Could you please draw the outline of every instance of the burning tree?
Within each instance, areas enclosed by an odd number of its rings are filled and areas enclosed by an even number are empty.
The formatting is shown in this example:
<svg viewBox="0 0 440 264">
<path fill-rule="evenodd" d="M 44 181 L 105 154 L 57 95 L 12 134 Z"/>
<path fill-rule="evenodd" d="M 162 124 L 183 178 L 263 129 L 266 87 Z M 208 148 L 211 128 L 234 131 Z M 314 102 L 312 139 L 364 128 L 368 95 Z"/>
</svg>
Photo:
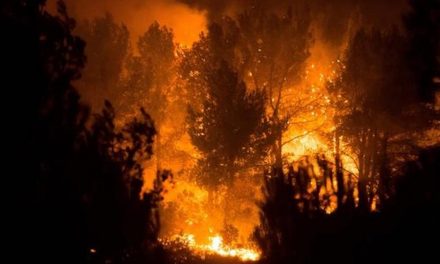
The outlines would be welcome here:
<svg viewBox="0 0 440 264">
<path fill-rule="evenodd" d="M 174 97 L 178 97 L 178 94 L 173 94 L 175 86 L 175 73 L 176 58 L 175 54 L 176 48 L 173 38 L 173 31 L 165 26 L 161 26 L 155 21 L 139 39 L 137 43 L 137 47 L 139 55 L 130 54 L 126 63 L 127 73 L 122 82 L 123 87 L 118 110 L 126 115 L 132 115 L 137 107 L 141 106 L 148 109 L 155 121 L 158 133 L 155 150 L 156 151 L 157 169 L 161 168 L 160 163 L 162 159 L 162 149 L 166 147 L 161 132 L 167 119 L 171 117 L 166 113 Z"/>
<path fill-rule="evenodd" d="M 207 73 L 211 72 L 220 67 L 221 63 L 225 62 L 236 71 L 237 60 L 236 51 L 237 44 L 240 38 L 239 30 L 235 22 L 231 18 L 226 18 L 220 23 L 212 23 L 208 29 L 208 33 L 201 33 L 200 40 L 194 43 L 191 49 L 183 51 L 182 60 L 179 67 L 179 74 L 185 85 L 192 106 L 200 109 L 207 93 Z"/>
<path fill-rule="evenodd" d="M 235 23 L 233 19 L 226 17 L 218 23 L 210 25 L 208 36 L 202 34 L 200 39 L 184 57 L 181 69 L 182 75 L 194 93 L 196 98 L 204 98 L 203 93 L 206 93 L 206 72 L 213 72 L 222 61 L 226 61 L 238 74 L 250 91 L 262 91 L 261 95 L 266 97 L 264 111 L 268 126 L 265 133 L 266 144 L 271 144 L 272 162 L 278 166 L 282 166 L 282 148 L 287 142 L 283 140 L 283 135 L 293 117 L 297 117 L 307 111 L 307 107 L 316 102 L 315 98 L 301 96 L 301 93 L 290 90 L 299 80 L 306 61 L 309 55 L 308 48 L 311 42 L 310 28 L 310 18 L 306 9 L 289 9 L 281 16 L 256 7 L 240 14 Z M 196 102 L 201 109 L 203 100 Z"/>
<path fill-rule="evenodd" d="M 171 86 L 173 83 L 173 70 L 175 62 L 175 47 L 172 30 L 166 27 L 162 27 L 155 21 L 139 39 L 137 43 L 137 48 L 139 51 L 139 55 L 135 55 L 131 54 L 127 60 L 127 75 L 124 81 L 124 90 L 122 95 L 125 108 L 124 112 L 130 112 L 133 105 L 141 105 L 152 111 L 152 116 L 160 122 L 162 121 L 167 104 L 167 97 L 170 93 Z"/>
<path fill-rule="evenodd" d="M 290 8 L 281 16 L 274 13 L 269 13 L 264 9 L 257 6 L 241 14 L 238 18 L 238 23 L 242 37 L 239 47 L 240 54 L 242 59 L 238 67 L 244 78 L 251 89 L 262 89 L 267 97 L 266 113 L 270 122 L 274 140 L 272 148 L 272 163 L 282 167 L 283 134 L 288 127 L 292 117 L 296 117 L 302 114 L 307 110 L 306 106 L 313 102 L 315 98 L 303 98 L 300 92 L 289 92 L 288 89 L 297 84 L 309 54 L 308 50 L 311 42 L 310 25 L 310 18 L 308 10 L 300 8 L 294 9 Z"/>
<path fill-rule="evenodd" d="M 238 28 L 233 20 L 227 18 L 220 24 L 212 24 L 207 35 L 202 34 L 200 41 L 196 42 L 191 50 L 187 51 L 184 55 L 180 69 L 181 75 L 187 86 L 192 99 L 188 117 L 189 132 L 193 143 L 203 155 L 199 162 L 200 173 L 198 173 L 200 182 L 209 186 L 218 186 L 222 184 L 231 185 L 237 172 L 243 172 L 250 167 L 249 165 L 261 162 L 266 153 L 269 142 L 268 126 L 264 114 L 265 96 L 261 89 L 257 89 L 249 91 L 235 67 L 237 58 L 235 51 L 239 36 Z"/>
<path fill-rule="evenodd" d="M 118 106 L 121 98 L 121 91 L 119 86 L 125 61 L 129 53 L 129 33 L 127 27 L 123 24 L 117 24 L 108 12 L 105 16 L 80 22 L 76 31 L 87 43 L 85 50 L 87 58 L 87 63 L 82 78 L 78 81 L 79 90 L 89 104 L 90 103 L 98 113 L 103 106 L 104 100 L 109 100 Z"/>
<path fill-rule="evenodd" d="M 260 160 L 265 153 L 261 151 L 264 142 L 265 124 L 264 112 L 265 100 L 264 94 L 258 90 L 251 92 L 247 91 L 246 86 L 239 78 L 238 74 L 231 69 L 226 62 L 222 62 L 219 68 L 211 72 L 206 72 L 207 84 L 207 93 L 200 112 L 193 108 L 189 109 L 188 123 L 190 124 L 189 132 L 195 146 L 204 154 L 199 164 L 203 170 L 199 176 L 200 182 L 209 186 L 217 186 L 222 184 L 231 185 L 237 172 L 246 168 Z"/>
<path fill-rule="evenodd" d="M 329 85 L 337 108 L 336 121 L 336 141 L 339 142 L 341 135 L 347 140 L 354 154 L 359 172 L 358 176 L 359 206 L 362 210 L 369 210 L 375 202 L 385 203 L 392 191 L 391 186 L 390 172 L 397 169 L 396 161 L 404 155 L 408 158 L 415 145 L 413 135 L 430 127 L 434 119 L 432 109 L 420 96 L 417 84 L 412 71 L 408 67 L 406 56 L 408 49 L 408 42 L 406 38 L 395 30 L 387 32 L 360 30 L 353 38 L 349 46 L 343 63 L 345 68 L 342 72 L 340 78 Z"/>
</svg>

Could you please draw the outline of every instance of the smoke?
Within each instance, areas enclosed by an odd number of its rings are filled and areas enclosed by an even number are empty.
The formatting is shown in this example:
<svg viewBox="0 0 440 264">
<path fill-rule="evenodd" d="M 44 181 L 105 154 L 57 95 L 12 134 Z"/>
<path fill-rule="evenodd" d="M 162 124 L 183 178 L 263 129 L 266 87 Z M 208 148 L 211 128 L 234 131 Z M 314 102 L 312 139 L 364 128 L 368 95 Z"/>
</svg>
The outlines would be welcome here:
<svg viewBox="0 0 440 264">
<path fill-rule="evenodd" d="M 107 12 L 111 13 L 116 21 L 126 24 L 134 42 L 144 32 L 152 22 L 156 20 L 161 24 L 168 26 L 174 30 L 176 42 L 189 46 L 199 38 L 200 32 L 206 29 L 208 23 L 216 21 L 226 15 L 232 16 L 246 9 L 254 7 L 275 12 L 285 10 L 288 6 L 305 5 L 309 8 L 311 12 L 315 39 L 322 41 L 332 48 L 341 46 L 351 26 L 362 27 L 375 27 L 382 28 L 400 24 L 402 15 L 407 10 L 408 0 L 331 0 L 242 0 L 104 0 L 91 1 L 87 0 L 65 0 L 69 11 L 77 20 L 89 19 L 103 15 Z M 53 6 L 56 0 L 49 0 L 48 4 Z"/>
<path fill-rule="evenodd" d="M 215 21 L 225 15 L 232 15 L 240 12 L 248 8 L 259 8 L 275 12 L 286 8 L 290 6 L 305 5 L 310 9 L 315 30 L 315 36 L 321 40 L 336 45 L 340 45 L 343 40 L 348 28 L 352 24 L 351 20 L 355 19 L 359 24 L 356 26 L 375 27 L 382 28 L 400 24 L 402 15 L 406 11 L 408 0 L 334 0 L 330 1 L 326 0 L 242 0 L 177 0 L 195 9 L 207 12 L 207 18 L 210 22 Z"/>
<path fill-rule="evenodd" d="M 173 29 L 175 36 L 175 40 L 181 44 L 190 45 L 199 38 L 199 33 L 206 28 L 206 11 L 194 9 L 189 6 L 174 0 L 97 0 L 93 1 L 87 0 L 65 0 L 69 12 L 78 22 L 87 19 L 92 19 L 95 17 L 102 16 L 107 12 L 111 14 L 117 22 L 126 24 L 130 32 L 132 40 L 135 43 L 139 36 L 144 33 L 152 22 L 157 21 L 162 25 L 165 25 Z M 49 10 L 53 10 L 57 0 L 49 0 L 48 3 Z"/>
</svg>

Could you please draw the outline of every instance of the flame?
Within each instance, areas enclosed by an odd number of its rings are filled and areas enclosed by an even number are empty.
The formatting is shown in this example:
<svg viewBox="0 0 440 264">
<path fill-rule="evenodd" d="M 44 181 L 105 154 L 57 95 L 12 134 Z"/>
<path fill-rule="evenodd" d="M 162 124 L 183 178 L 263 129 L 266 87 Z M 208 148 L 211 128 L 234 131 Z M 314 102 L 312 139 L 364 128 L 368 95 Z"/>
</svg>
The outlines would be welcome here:
<svg viewBox="0 0 440 264">
<path fill-rule="evenodd" d="M 258 196 L 261 182 L 240 177 L 232 188 L 227 190 L 221 189 L 215 192 L 198 185 L 191 176 L 191 170 L 183 173 L 175 178 L 175 183 L 165 195 L 162 207 L 163 222 L 160 236 L 163 244 L 173 247 L 172 241 L 182 243 L 194 255 L 203 257 L 209 255 L 236 258 L 242 261 L 258 261 L 261 257 L 261 252 L 247 239 L 259 222 L 258 206 L 254 203 Z M 290 141 L 283 148 L 283 153 L 289 162 L 295 162 L 305 156 L 313 156 L 317 154 L 324 154 L 330 161 L 335 159 L 335 143 L 323 134 L 330 135 L 335 131 L 334 114 L 334 107 L 331 103 L 330 96 L 327 92 L 325 85 L 338 75 L 333 70 L 335 62 L 331 62 L 329 67 L 322 63 L 311 63 L 307 70 L 307 75 L 300 88 L 292 87 L 287 92 L 293 96 L 286 98 L 298 98 L 297 94 L 303 95 L 298 102 L 308 106 L 291 121 L 289 128 L 283 136 L 283 141 Z M 335 177 L 332 184 L 329 178 L 321 190 L 320 196 L 322 200 L 322 210 L 329 214 L 335 211 L 337 207 L 337 185 Z M 357 175 L 357 168 L 348 150 L 346 142 L 340 137 L 340 147 L 345 151 L 341 158 L 344 169 Z M 199 157 L 187 136 L 185 141 L 177 140 L 179 147 L 191 157 Z M 232 214 L 226 208 L 229 203 L 239 211 L 240 207 L 245 207 L 246 201 L 252 213 Z M 225 223 L 232 225 L 239 231 L 232 243 L 228 235 L 224 233 Z M 175 166 L 179 157 L 171 160 L 166 166 Z M 228 200 L 226 197 L 229 192 L 239 196 Z M 310 189 L 317 185 L 316 179 L 312 179 Z M 191 168 L 186 164 L 181 164 L 180 169 Z M 314 173 L 318 178 L 324 176 L 318 171 Z M 285 102 L 288 109 L 290 102 Z M 252 194 L 246 196 L 247 190 Z M 317 164 L 313 168 L 318 170 Z M 314 162 L 312 157 L 309 162 Z"/>
<path fill-rule="evenodd" d="M 215 235 L 217 236 L 211 237 L 209 238 L 211 242 L 211 244 L 207 246 L 208 251 L 214 252 L 219 255 L 226 257 L 237 257 L 243 261 L 255 261 L 259 259 L 260 257 L 260 253 L 255 250 L 247 248 L 236 248 L 225 246 L 223 243 L 223 238 L 219 235 Z"/>
<path fill-rule="evenodd" d="M 317 170 L 318 166 L 312 157 L 317 154 L 324 154 L 327 160 L 335 167 L 336 147 L 336 138 L 330 139 L 335 132 L 336 126 L 334 117 L 338 110 L 332 102 L 331 97 L 326 87 L 328 83 L 333 83 L 338 77 L 340 73 L 339 71 L 345 67 L 342 61 L 334 58 L 328 57 L 329 52 L 325 52 L 323 47 L 315 46 L 312 55 L 307 64 L 302 81 L 297 88 L 287 89 L 295 95 L 288 98 L 298 98 L 299 94 L 303 96 L 298 100 L 298 104 L 293 104 L 293 108 L 299 105 L 304 105 L 309 106 L 293 117 L 286 132 L 283 134 L 283 141 L 286 142 L 282 149 L 283 155 L 290 164 L 304 159 L 313 164 L 315 176 L 323 180 L 323 175 Z M 356 178 L 351 175 L 358 175 L 358 169 L 355 156 L 350 149 L 346 139 L 340 136 L 339 141 L 340 150 L 338 154 L 344 171 L 344 184 L 354 186 L 356 183 Z M 337 184 L 335 176 L 332 183 L 328 178 L 319 194 L 323 202 L 320 207 L 329 215 L 337 209 Z M 309 191 L 313 191 L 316 186 L 316 179 L 312 179 L 309 187 Z M 354 194 L 355 203 L 359 202 L 356 188 L 354 188 Z"/>
<path fill-rule="evenodd" d="M 254 248 L 250 247 L 237 247 L 226 245 L 223 241 L 223 237 L 218 234 L 208 237 L 208 243 L 197 243 L 195 236 L 192 234 L 184 234 L 180 235 L 172 236 L 171 241 L 179 241 L 185 244 L 189 249 L 196 254 L 201 256 L 210 255 L 218 255 L 224 257 L 237 258 L 243 261 L 256 261 L 260 259 L 261 253 Z M 167 244 L 168 240 L 163 243 Z"/>
<path fill-rule="evenodd" d="M 260 258 L 260 254 L 255 245 L 248 239 L 259 221 L 258 216 L 258 208 L 254 202 L 255 193 L 258 186 L 248 187 L 249 181 L 243 180 L 243 184 L 237 181 L 236 185 L 230 187 L 229 192 L 235 193 L 239 189 L 243 190 L 243 186 L 246 182 L 250 193 L 254 194 L 247 203 L 242 196 L 228 199 L 227 189 L 222 189 L 215 191 L 209 191 L 203 187 L 198 185 L 189 179 L 179 178 L 172 189 L 165 195 L 162 207 L 163 222 L 160 237 L 162 242 L 165 246 L 169 245 L 172 250 L 174 241 L 183 245 L 191 251 L 194 255 L 203 257 L 209 255 L 236 258 L 243 261 L 255 261 Z M 244 212 L 239 209 L 244 206 L 246 214 L 230 218 L 236 213 L 227 216 L 225 206 L 226 203 L 235 204 L 234 208 L 239 212 Z M 225 222 L 237 230 L 236 236 L 230 237 L 225 231 Z M 241 195 L 247 193 L 242 191 Z"/>
</svg>

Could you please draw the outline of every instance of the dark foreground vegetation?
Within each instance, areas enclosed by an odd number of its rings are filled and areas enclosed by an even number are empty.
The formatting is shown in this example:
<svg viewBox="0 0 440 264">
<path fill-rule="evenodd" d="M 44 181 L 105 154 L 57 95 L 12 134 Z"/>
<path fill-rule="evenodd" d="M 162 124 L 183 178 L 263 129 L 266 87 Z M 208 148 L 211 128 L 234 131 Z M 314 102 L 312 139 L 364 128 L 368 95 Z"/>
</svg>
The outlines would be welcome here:
<svg viewBox="0 0 440 264">
<path fill-rule="evenodd" d="M 257 228 L 255 234 L 263 254 L 262 263 L 398 263 L 413 260 L 428 263 L 436 254 L 436 237 L 440 229 L 438 225 L 440 200 L 438 189 L 440 168 L 440 147 L 421 151 L 419 158 L 406 164 L 401 174 L 393 185 L 395 189 L 391 198 L 375 212 L 363 211 L 355 205 L 353 190 L 348 188 L 339 195 L 340 202 L 337 209 L 329 215 L 320 207 L 326 201 L 313 196 L 322 187 L 318 185 L 314 190 L 304 191 L 304 179 L 313 180 L 310 176 L 292 168 L 286 174 L 276 169 L 267 175 L 264 189 L 266 201 L 261 205 L 261 226 Z"/>
</svg>

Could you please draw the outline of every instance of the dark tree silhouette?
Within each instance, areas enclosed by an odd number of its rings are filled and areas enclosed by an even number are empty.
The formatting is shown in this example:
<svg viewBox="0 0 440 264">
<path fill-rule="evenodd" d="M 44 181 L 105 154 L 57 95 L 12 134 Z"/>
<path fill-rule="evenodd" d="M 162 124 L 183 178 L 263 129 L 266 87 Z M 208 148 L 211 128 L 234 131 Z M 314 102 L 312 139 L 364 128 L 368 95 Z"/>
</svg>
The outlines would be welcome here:
<svg viewBox="0 0 440 264">
<path fill-rule="evenodd" d="M 265 98 L 261 91 L 257 90 L 252 92 L 247 91 L 246 86 L 239 78 L 237 74 L 229 67 L 227 63 L 223 62 L 218 69 L 211 72 L 205 72 L 207 80 L 207 93 L 200 111 L 190 107 L 188 116 L 189 132 L 195 146 L 204 154 L 204 158 L 199 163 L 202 170 L 198 181 L 208 186 L 229 185 L 233 182 L 236 173 L 249 167 L 249 165 L 260 160 L 264 154 L 266 124 L 264 114 Z"/>
<path fill-rule="evenodd" d="M 81 247 L 85 239 L 78 230 L 83 230 L 84 223 L 81 219 L 83 212 L 78 208 L 71 191 L 76 187 L 69 185 L 69 180 L 64 173 L 74 154 L 75 142 L 83 130 L 87 115 L 87 108 L 78 103 L 79 97 L 71 85 L 71 81 L 78 78 L 85 61 L 84 52 L 84 41 L 70 34 L 75 22 L 68 16 L 64 5 L 60 2 L 57 16 L 49 15 L 44 9 L 44 1 L 2 1 L 0 29 L 2 36 L 0 51 L 2 55 L 2 80 L 5 86 L 5 98 L 17 103 L 12 110 L 8 107 L 2 111 L 7 114 L 8 136 L 10 150 L 8 166 L 5 170 L 11 173 L 15 195 L 14 200 L 20 202 L 15 207 L 16 220 L 15 225 L 16 248 L 20 250 L 16 258 L 31 258 L 53 262 L 57 256 L 72 256 L 67 262 L 81 262 L 86 253 Z"/>
<path fill-rule="evenodd" d="M 370 31 L 360 30 L 351 41 L 344 60 L 344 68 L 339 79 L 329 85 L 329 91 L 333 94 L 337 111 L 336 119 L 338 140 L 343 135 L 348 142 L 355 156 L 359 173 L 358 189 L 360 202 L 359 206 L 365 210 L 369 210 L 374 200 L 383 206 L 392 192 L 390 174 L 391 167 L 396 168 L 400 165 L 396 161 L 406 159 L 411 152 L 416 132 L 422 132 L 431 127 L 436 118 L 432 106 L 427 104 L 419 95 L 419 85 L 414 80 L 414 73 L 409 67 L 405 56 L 408 51 L 408 42 L 406 37 L 394 30 L 390 32 L 382 32 L 374 29 Z"/>
<path fill-rule="evenodd" d="M 149 27 L 147 31 L 138 39 L 137 46 L 139 51 L 139 55 L 130 54 L 126 62 L 127 70 L 127 75 L 122 82 L 122 92 L 117 109 L 125 115 L 132 115 L 139 105 L 147 109 L 156 122 L 156 128 L 158 131 L 155 148 L 157 169 L 161 169 L 161 162 L 164 154 L 161 150 L 168 147 L 171 148 L 173 143 L 168 139 L 162 137 L 160 131 L 168 119 L 170 119 L 169 108 L 179 95 L 175 91 L 176 46 L 173 39 L 174 35 L 171 29 L 154 22 Z"/>
<path fill-rule="evenodd" d="M 209 26 L 207 34 L 201 33 L 200 40 L 193 44 L 192 48 L 184 52 L 179 68 L 180 77 L 187 90 L 190 104 L 188 120 L 189 132 L 194 144 L 207 158 L 200 160 L 197 175 L 201 175 L 200 182 L 212 187 L 222 184 L 230 185 L 233 181 L 234 175 L 240 171 L 244 173 L 250 164 L 260 163 L 266 154 L 271 141 L 267 123 L 264 117 L 266 97 L 260 89 L 248 90 L 241 76 L 238 68 L 240 57 L 236 52 L 237 46 L 240 39 L 240 32 L 234 20 L 226 16 L 220 23 L 214 23 Z M 206 174 L 209 170 L 210 175 Z"/>
<path fill-rule="evenodd" d="M 226 62 L 233 68 L 237 65 L 238 58 L 235 53 L 236 47 L 240 39 L 240 35 L 236 24 L 232 19 L 227 17 L 219 23 L 213 23 L 209 25 L 207 33 L 201 33 L 200 40 L 194 43 L 191 49 L 184 51 L 182 60 L 179 66 L 179 74 L 184 83 L 187 88 L 188 95 L 191 106 L 201 108 L 207 92 L 207 73 L 213 72 L 218 69 L 223 61 Z"/>
<path fill-rule="evenodd" d="M 253 7 L 238 15 L 238 26 L 242 35 L 241 40 L 237 46 L 242 59 L 237 67 L 250 88 L 263 90 L 268 99 L 266 109 L 274 140 L 271 152 L 272 162 L 281 168 L 283 161 L 282 152 L 283 144 L 283 134 L 288 127 L 288 122 L 304 113 L 304 105 L 311 105 L 311 99 L 298 93 L 293 97 L 287 90 L 297 83 L 305 66 L 306 61 L 310 54 L 309 49 L 312 39 L 310 31 L 310 11 L 306 8 L 295 8 L 289 7 L 280 14 L 272 13 L 265 8 L 264 4 L 254 3 Z"/>
<path fill-rule="evenodd" d="M 260 205 L 261 224 L 255 229 L 254 237 L 262 252 L 261 263 L 343 263 L 402 262 L 408 259 L 427 261 L 436 255 L 434 239 L 440 230 L 438 212 L 440 205 L 438 185 L 439 162 L 440 158 L 438 146 L 421 151 L 417 160 L 407 162 L 394 184 L 395 190 L 389 200 L 389 206 L 385 207 L 379 212 L 364 212 L 352 206 L 351 210 L 338 211 L 328 215 L 320 208 L 325 204 L 325 200 L 316 200 L 313 193 L 321 187 L 309 185 L 315 176 L 307 170 L 308 165 L 305 163 L 292 167 L 286 172 L 276 169 L 266 173 L 263 189 L 264 199 Z M 343 195 L 349 197 L 348 189 Z"/>
<path fill-rule="evenodd" d="M 262 251 L 262 262 L 277 263 L 304 263 L 311 250 L 310 245 L 315 233 L 320 227 L 316 221 L 325 214 L 320 205 L 320 199 L 314 195 L 315 191 L 308 192 L 309 183 L 313 177 L 307 168 L 310 164 L 302 163 L 296 168 L 290 166 L 287 173 L 276 167 L 269 172 L 265 173 L 265 181 L 263 187 L 264 200 L 259 205 L 261 210 L 260 215 L 261 224 L 256 228 L 254 235 L 256 241 Z M 315 190 L 319 190 L 321 186 L 316 186 Z"/>
<path fill-rule="evenodd" d="M 226 61 L 238 74 L 250 90 L 262 90 L 266 99 L 265 113 L 270 124 L 270 136 L 272 144 L 272 150 L 267 153 L 278 166 L 282 165 L 283 134 L 288 126 L 288 121 L 298 117 L 307 108 L 303 105 L 311 105 L 311 99 L 307 96 L 300 97 L 296 95 L 296 100 L 292 99 L 292 94 L 290 94 L 290 102 L 286 99 L 288 95 L 288 89 L 298 82 L 305 66 L 305 62 L 309 55 L 309 46 L 311 45 L 310 20 L 309 11 L 305 8 L 289 8 L 280 14 L 271 12 L 255 2 L 252 7 L 238 14 L 236 19 L 226 17 L 210 25 L 208 35 L 202 34 L 200 40 L 184 55 L 181 66 L 181 74 L 188 85 L 195 98 L 203 98 L 206 85 L 206 79 L 203 72 L 208 72 L 218 67 L 222 61 Z M 194 104 L 201 103 L 197 100 Z"/>
<path fill-rule="evenodd" d="M 129 52 L 129 33 L 127 27 L 123 24 L 117 24 L 108 12 L 105 16 L 80 22 L 75 32 L 81 36 L 86 42 L 85 52 L 87 57 L 87 63 L 83 73 L 83 76 L 78 83 L 78 88 L 85 100 L 96 110 L 93 112 L 98 112 L 103 107 L 103 103 L 106 99 L 118 104 L 122 96 L 121 97 L 120 81 L 124 64 Z"/>
<path fill-rule="evenodd" d="M 143 164 L 152 156 L 153 137 L 156 133 L 151 117 L 141 109 L 141 120 L 135 119 L 127 124 L 119 131 L 115 129 L 114 120 L 114 110 L 107 101 L 102 114 L 96 116 L 91 130 L 87 131 L 79 150 L 78 159 L 72 171 L 72 178 L 81 176 L 81 180 L 78 185 L 81 186 L 83 205 L 86 209 L 89 234 L 89 247 L 95 251 L 93 257 L 99 262 L 111 261 L 119 263 L 141 263 L 145 261 L 160 249 L 157 243 L 159 228 L 159 218 L 157 205 L 161 198 L 162 182 L 169 176 L 168 172 L 158 174 L 153 186 L 153 190 L 147 193 L 142 192 L 143 182 Z"/>
<path fill-rule="evenodd" d="M 144 263 L 161 250 L 157 248 L 158 216 L 155 206 L 160 199 L 161 183 L 169 174 L 158 174 L 152 191 L 146 193 L 141 190 L 143 183 L 143 162 L 150 157 L 155 131 L 151 118 L 142 110 L 142 120 L 133 120 L 120 131 L 113 124 L 114 114 L 111 105 L 107 102 L 102 114 L 91 120 L 88 108 L 79 102 L 80 97 L 71 83 L 79 78 L 85 61 L 83 40 L 71 34 L 76 22 L 68 16 L 65 5 L 60 0 L 57 15 L 51 15 L 45 11 L 45 1 L 3 1 L 1 5 L 0 30 L 5 39 L 1 41 L 3 80 L 8 88 L 5 93 L 9 99 L 18 103 L 8 117 L 9 131 L 8 139 L 12 144 L 8 155 L 10 160 L 7 170 L 14 182 L 11 187 L 16 194 L 13 199 L 17 204 L 12 214 L 17 217 L 13 226 L 14 238 L 11 242 L 18 251 L 13 262 L 74 263 L 102 263 L 110 261 L 120 263 Z"/>
<path fill-rule="evenodd" d="M 405 29 L 409 40 L 409 47 L 406 58 L 415 82 L 417 86 L 418 95 L 425 101 L 431 102 L 435 102 L 435 94 L 440 88 L 440 61 L 439 57 L 440 53 L 440 1 L 436 0 L 425 0 L 423 1 L 409 0 L 411 8 L 410 12 L 404 16 Z"/>
<path fill-rule="evenodd" d="M 138 39 L 137 46 L 139 51 L 139 55 L 130 54 L 127 60 L 127 76 L 124 80 L 123 85 L 123 91 L 120 109 L 124 113 L 132 112 L 139 105 L 151 110 L 154 120 L 162 121 L 167 104 L 167 96 L 170 95 L 173 78 L 173 70 L 175 63 L 175 45 L 173 41 L 173 31 L 165 26 L 161 26 L 155 21 L 142 36 Z"/>
</svg>

